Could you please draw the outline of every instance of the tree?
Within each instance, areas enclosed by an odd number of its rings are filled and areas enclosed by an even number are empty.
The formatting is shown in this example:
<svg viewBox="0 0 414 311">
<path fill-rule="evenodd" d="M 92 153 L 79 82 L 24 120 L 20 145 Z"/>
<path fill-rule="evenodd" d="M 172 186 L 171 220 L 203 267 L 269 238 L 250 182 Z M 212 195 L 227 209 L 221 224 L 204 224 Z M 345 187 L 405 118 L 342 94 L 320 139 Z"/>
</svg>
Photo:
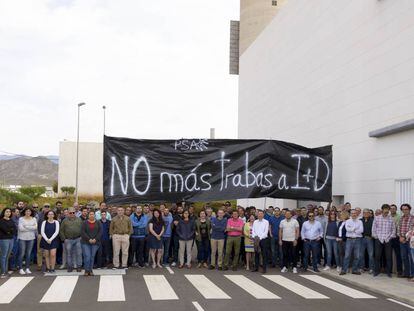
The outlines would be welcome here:
<svg viewBox="0 0 414 311">
<path fill-rule="evenodd" d="M 54 181 L 52 185 L 53 191 L 54 193 L 58 193 L 58 181 Z"/>
<path fill-rule="evenodd" d="M 75 191 L 75 187 L 69 186 L 71 187 L 65 186 L 63 186 L 62 188 L 61 186 L 61 190 L 64 194 L 65 193 L 66 196 L 71 195 L 73 195 Z"/>
<path fill-rule="evenodd" d="M 33 187 L 21 187 L 19 191 L 21 193 L 30 197 L 33 199 L 36 199 L 46 192 L 46 187 L 42 186 L 37 186 Z"/>
</svg>

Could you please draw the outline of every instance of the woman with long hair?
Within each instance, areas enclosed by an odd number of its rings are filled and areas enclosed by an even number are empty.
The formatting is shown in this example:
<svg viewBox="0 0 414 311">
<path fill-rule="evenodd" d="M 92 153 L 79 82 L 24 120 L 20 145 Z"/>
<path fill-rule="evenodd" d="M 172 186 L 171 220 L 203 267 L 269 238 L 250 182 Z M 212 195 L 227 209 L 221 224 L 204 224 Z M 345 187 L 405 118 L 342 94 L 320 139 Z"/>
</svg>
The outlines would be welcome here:
<svg viewBox="0 0 414 311">
<path fill-rule="evenodd" d="M 198 268 L 204 267 L 208 268 L 208 262 L 210 243 L 210 234 L 211 226 L 209 218 L 208 220 L 205 210 L 200 210 L 199 217 L 196 221 L 196 236 L 197 252 Z"/>
<path fill-rule="evenodd" d="M 252 230 L 253 224 L 256 219 L 254 215 L 250 215 L 248 219 L 248 222 L 246 222 L 243 228 L 244 242 L 245 253 L 246 259 L 246 270 L 250 270 L 250 263 L 253 257 L 254 253 L 254 241 L 252 237 Z"/>
<path fill-rule="evenodd" d="M 164 232 L 165 228 L 165 224 L 159 209 L 154 209 L 152 218 L 149 222 L 148 228 L 149 232 L 148 237 L 149 252 L 152 260 L 152 269 L 157 267 L 162 268 L 161 261 L 163 253 L 163 249 L 162 236 Z"/>
<path fill-rule="evenodd" d="M 325 241 L 327 253 L 326 267 L 322 270 L 326 271 L 333 267 L 333 255 L 337 266 L 337 271 L 340 272 L 339 259 L 338 244 L 339 236 L 338 238 L 339 229 L 336 212 L 332 209 L 329 213 L 328 220 L 325 231 Z"/>
<path fill-rule="evenodd" d="M 58 238 L 60 228 L 60 224 L 54 211 L 50 210 L 46 215 L 46 219 L 42 222 L 41 227 L 41 236 L 40 247 L 44 252 L 44 256 L 46 264 L 46 272 L 53 273 L 55 272 L 56 256 L 56 252 L 59 245 L 59 236 Z"/>
<path fill-rule="evenodd" d="M 6 278 L 8 274 L 8 260 L 10 255 L 13 248 L 14 236 L 16 232 L 16 228 L 15 224 L 11 218 L 12 214 L 12 210 L 9 208 L 4 208 L 0 215 L 0 263 L 1 273 L 0 278 Z"/>
<path fill-rule="evenodd" d="M 88 219 L 82 223 L 81 230 L 81 242 L 82 250 L 84 258 L 84 270 L 85 268 L 84 276 L 93 276 L 93 268 L 95 257 L 99 247 L 102 235 L 102 227 L 100 222 L 95 220 L 95 213 L 92 209 L 88 213 Z"/>
<path fill-rule="evenodd" d="M 18 236 L 20 252 L 19 261 L 19 268 L 20 266 L 19 274 L 23 275 L 32 273 L 29 268 L 30 268 L 30 263 L 32 250 L 37 236 L 37 222 L 34 216 L 34 211 L 30 208 L 25 208 L 22 213 L 23 217 L 22 215 L 19 219 L 18 226 Z M 23 259 L 25 259 L 25 270 L 23 267 Z"/>
</svg>

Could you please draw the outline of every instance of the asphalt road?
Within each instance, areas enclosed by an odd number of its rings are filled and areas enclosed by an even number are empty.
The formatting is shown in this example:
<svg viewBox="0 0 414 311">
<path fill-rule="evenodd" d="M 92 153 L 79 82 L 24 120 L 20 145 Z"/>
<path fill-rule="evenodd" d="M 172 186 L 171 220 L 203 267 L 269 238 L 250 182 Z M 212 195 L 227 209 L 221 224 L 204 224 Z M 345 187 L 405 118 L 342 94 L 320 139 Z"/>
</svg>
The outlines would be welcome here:
<svg viewBox="0 0 414 311">
<path fill-rule="evenodd" d="M 190 270 L 186 269 L 136 269 L 132 268 L 124 275 L 106 275 L 90 277 L 78 276 L 45 276 L 35 273 L 30 277 L 13 276 L 8 279 L 0 280 L 0 310 L 17 311 L 32 310 L 53 311 L 79 310 L 86 311 L 141 310 L 174 311 L 188 310 L 207 311 L 274 310 L 275 308 L 286 311 L 314 310 L 323 311 L 350 311 L 354 310 L 375 311 L 385 310 L 390 311 L 411 310 L 409 308 L 387 300 L 389 298 L 326 277 L 309 272 L 295 275 L 291 273 L 280 274 L 280 270 L 270 269 L 266 275 L 241 270 L 237 271 L 212 271 L 194 268 Z M 204 288 L 201 292 L 197 288 Z"/>
</svg>

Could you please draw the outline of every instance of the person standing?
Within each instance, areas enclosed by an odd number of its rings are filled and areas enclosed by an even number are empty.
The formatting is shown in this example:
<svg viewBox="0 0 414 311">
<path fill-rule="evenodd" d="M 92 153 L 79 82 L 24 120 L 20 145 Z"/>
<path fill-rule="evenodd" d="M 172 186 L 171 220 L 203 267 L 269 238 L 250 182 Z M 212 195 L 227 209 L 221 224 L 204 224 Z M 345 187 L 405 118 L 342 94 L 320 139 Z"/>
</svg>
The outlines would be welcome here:
<svg viewBox="0 0 414 311">
<path fill-rule="evenodd" d="M 97 256 L 98 256 L 97 261 L 98 268 L 108 267 L 109 264 L 112 263 L 112 252 L 111 241 L 109 233 L 109 230 L 111 221 L 107 219 L 107 215 L 109 214 L 106 210 L 102 210 L 100 216 L 102 217 L 99 221 L 101 225 L 102 230 L 102 235 L 100 240 L 100 244 L 98 249 Z"/>
<path fill-rule="evenodd" d="M 369 263 L 369 267 L 368 269 L 370 274 L 372 274 L 374 270 L 374 241 L 372 237 L 372 228 L 374 220 L 370 213 L 369 209 L 363 209 L 363 216 L 362 220 L 363 224 L 363 236 L 361 240 L 360 259 L 359 267 L 362 273 L 364 269 L 365 263 L 365 251 L 369 252 L 368 253 Z"/>
<path fill-rule="evenodd" d="M 414 263 L 411 258 L 410 253 L 410 244 L 406 237 L 407 232 L 414 226 L 414 215 L 410 214 L 411 210 L 411 206 L 408 204 L 402 204 L 400 208 L 402 215 L 399 222 L 397 233 L 400 243 L 400 248 L 403 270 L 403 277 L 410 278 L 414 278 Z"/>
<path fill-rule="evenodd" d="M 131 236 L 131 242 L 132 256 L 131 260 L 129 264 L 131 265 L 133 264 L 132 260 L 134 256 L 138 267 L 144 267 L 144 261 L 145 241 L 147 234 L 148 219 L 147 215 L 143 214 L 143 210 L 141 205 L 137 205 L 135 212 L 130 217 L 133 229 L 133 232 Z"/>
<path fill-rule="evenodd" d="M 46 267 L 46 272 L 53 273 L 55 272 L 56 256 L 56 252 L 60 242 L 59 237 L 60 225 L 55 212 L 50 209 L 46 215 L 46 219 L 42 221 L 41 226 L 40 232 L 42 238 L 40 242 L 40 248 L 43 250 L 45 259 Z"/>
<path fill-rule="evenodd" d="M 207 219 L 205 210 L 201 210 L 199 214 L 199 218 L 195 222 L 195 226 L 196 228 L 195 233 L 195 237 L 197 248 L 197 252 L 198 268 L 201 268 L 203 266 L 208 269 L 208 265 L 207 263 L 209 255 L 210 242 L 210 238 L 211 224 L 209 219 Z"/>
<path fill-rule="evenodd" d="M 154 270 L 157 266 L 162 269 L 161 261 L 163 257 L 163 253 L 162 236 L 165 230 L 165 225 L 161 213 L 159 209 L 153 209 L 153 217 L 149 220 L 148 227 L 149 234 L 148 235 L 149 254 L 150 254 L 152 261 L 152 267 Z"/>
<path fill-rule="evenodd" d="M 414 224 L 407 233 L 406 236 L 407 241 L 410 245 L 411 260 L 414 262 Z M 414 277 L 411 277 L 409 280 L 409 281 L 414 282 Z"/>
<path fill-rule="evenodd" d="M 356 210 L 351 210 L 351 219 L 349 219 L 345 222 L 346 234 L 347 239 L 345 246 L 345 254 L 343 266 L 340 275 L 344 275 L 347 273 L 350 263 L 351 255 L 353 254 L 352 270 L 352 274 L 360 275 L 361 273 L 358 268 L 359 267 L 360 249 L 360 241 L 362 237 L 363 230 L 363 226 L 362 221 L 358 218 L 358 214 Z"/>
<path fill-rule="evenodd" d="M 318 256 L 320 249 L 320 240 L 322 239 L 324 232 L 322 225 L 319 221 L 315 221 L 315 215 L 313 211 L 308 212 L 308 220 L 304 222 L 301 232 L 301 237 L 303 241 L 304 245 L 304 255 L 303 270 L 306 271 L 308 267 L 309 257 L 310 252 L 312 252 L 312 263 L 314 272 L 319 272 L 318 267 Z"/>
<path fill-rule="evenodd" d="M 67 272 L 72 272 L 75 268 L 77 272 L 81 272 L 82 262 L 81 235 L 82 220 L 75 216 L 75 209 L 72 207 L 68 209 L 68 216 L 62 222 L 60 228 L 60 240 L 64 243 L 65 255 L 66 253 Z"/>
<path fill-rule="evenodd" d="M 325 215 L 324 207 L 320 206 L 318 208 L 318 214 L 314 214 L 316 215 L 314 216 L 316 221 L 320 222 L 323 230 L 323 235 L 324 237 L 326 232 L 325 231 L 328 220 L 328 219 Z M 319 250 L 318 255 L 317 262 L 320 266 L 322 258 L 324 259 L 324 265 L 326 265 L 326 252 L 327 254 L 326 248 L 326 244 L 323 238 L 323 237 L 319 240 Z"/>
<path fill-rule="evenodd" d="M 403 271 L 401 255 L 400 240 L 398 235 L 397 232 L 396 233 L 395 237 L 391 240 L 391 244 L 392 250 L 395 255 L 395 259 L 397 274 L 398 277 L 403 277 Z M 390 207 L 390 214 L 394 221 L 395 226 L 398 231 L 399 224 L 401 217 L 401 215 L 397 212 L 398 208 L 395 204 L 391 204 Z"/>
<path fill-rule="evenodd" d="M 326 265 L 323 270 L 326 271 L 330 270 L 333 266 L 333 257 L 337 266 L 337 271 L 340 272 L 340 262 L 338 244 L 340 239 L 339 236 L 339 225 L 337 221 L 337 213 L 332 209 L 329 213 L 329 219 L 327 223 L 327 227 L 325 231 L 325 240 L 327 252 L 327 256 Z"/>
<path fill-rule="evenodd" d="M 252 258 L 252 254 L 254 254 L 254 240 L 252 234 L 252 232 L 253 224 L 256 219 L 254 215 L 249 215 L 249 219 L 248 220 L 245 224 L 243 230 L 244 238 L 245 242 L 246 270 L 249 271 L 250 269 L 250 265 Z"/>
<path fill-rule="evenodd" d="M 381 206 L 382 215 L 376 216 L 373 222 L 372 229 L 372 235 L 375 239 L 375 261 L 374 276 L 376 276 L 380 273 L 381 261 L 381 257 L 384 250 L 385 255 L 386 265 L 386 272 L 388 277 L 392 277 L 392 255 L 391 240 L 395 235 L 395 224 L 392 218 L 389 214 L 390 207 L 387 203 Z"/>
<path fill-rule="evenodd" d="M 19 274 L 23 275 L 26 274 L 31 274 L 30 268 L 31 254 L 37 235 L 37 222 L 34 217 L 34 212 L 31 208 L 27 207 L 23 211 L 23 216 L 19 218 L 18 229 L 18 238 L 20 247 L 19 266 L 20 267 Z M 25 269 L 23 269 L 23 259 L 25 259 Z"/>
<path fill-rule="evenodd" d="M 12 214 L 12 210 L 9 208 L 4 208 L 0 215 L 0 265 L 1 271 L 0 278 L 6 278 L 8 274 L 8 260 L 10 255 L 13 248 L 14 236 L 17 232 L 15 224 L 11 218 Z"/>
<path fill-rule="evenodd" d="M 265 273 L 267 272 L 268 256 L 267 258 L 268 252 L 268 247 L 269 238 L 268 240 L 269 232 L 269 223 L 264 217 L 264 210 L 258 210 L 258 219 L 253 221 L 252 229 L 252 233 L 251 235 L 255 245 L 255 269 L 252 271 L 257 272 L 260 264 L 260 254 L 262 257 L 262 272 Z"/>
<path fill-rule="evenodd" d="M 103 211 L 107 211 L 107 207 L 105 202 L 100 202 L 99 204 L 99 208 L 95 213 L 95 218 L 97 221 L 101 220 L 101 214 Z M 110 221 L 112 219 L 110 213 L 107 213 L 106 215 L 106 219 Z"/>
<path fill-rule="evenodd" d="M 282 268 L 282 264 L 283 258 L 281 245 L 280 247 L 279 242 L 279 228 L 281 221 L 285 218 L 281 214 L 280 208 L 276 207 L 274 210 L 274 215 L 268 219 L 270 227 L 270 240 L 272 257 L 272 267 L 274 267 L 278 264 L 280 268 Z"/>
<path fill-rule="evenodd" d="M 228 220 L 226 229 L 227 233 L 226 250 L 223 270 L 228 270 L 231 255 L 234 250 L 234 255 L 232 263 L 232 270 L 237 271 L 240 250 L 241 238 L 242 233 L 244 224 L 243 220 L 239 218 L 238 210 L 233 210 L 231 216 Z"/>
<path fill-rule="evenodd" d="M 37 218 L 38 225 L 37 244 L 36 242 L 37 252 L 37 271 L 41 271 L 42 270 L 43 262 L 43 251 L 40 245 L 42 238 L 41 231 L 40 233 L 41 227 L 41 226 L 44 220 L 47 220 L 47 215 L 50 209 L 50 204 L 48 203 L 44 203 L 42 210 L 38 213 L 38 220 Z"/>
<path fill-rule="evenodd" d="M 186 264 L 187 268 L 190 269 L 191 267 L 192 248 L 194 240 L 195 232 L 195 224 L 194 220 L 190 218 L 189 210 L 184 210 L 183 214 L 183 218 L 178 221 L 176 234 L 177 233 L 179 240 L 179 268 L 184 268 L 184 255 L 186 251 L 186 255 L 187 253 Z"/>
<path fill-rule="evenodd" d="M 287 272 L 291 265 L 293 273 L 297 273 L 296 262 L 296 250 L 295 250 L 299 236 L 299 224 L 297 220 L 292 218 L 292 212 L 289 210 L 285 210 L 285 219 L 281 221 L 279 228 L 279 243 L 282 247 L 283 255 L 283 267 L 281 271 L 283 273 Z"/>
<path fill-rule="evenodd" d="M 223 252 L 225 237 L 225 232 L 227 224 L 227 220 L 224 216 L 224 210 L 220 208 L 217 212 L 217 217 L 213 217 L 211 220 L 211 237 L 210 241 L 211 245 L 211 264 L 209 267 L 210 270 L 214 270 L 216 268 L 216 264 L 218 265 L 218 269 L 222 271 Z"/>
<path fill-rule="evenodd" d="M 162 262 L 164 266 L 167 266 L 169 262 L 169 253 L 172 233 L 173 217 L 168 207 L 164 205 L 164 208 L 162 214 L 162 218 L 164 222 L 165 229 L 162 237 L 163 253 L 163 258 Z"/>
<path fill-rule="evenodd" d="M 82 249 L 84 257 L 84 276 L 93 276 L 93 266 L 96 254 L 99 247 L 100 241 L 102 234 L 102 230 L 101 223 L 95 219 L 95 213 L 92 209 L 88 213 L 88 219 L 82 223 L 81 230 L 81 241 Z"/>
<path fill-rule="evenodd" d="M 121 268 L 127 269 L 127 265 L 129 244 L 129 236 L 133 233 L 133 229 L 130 218 L 124 214 L 125 211 L 123 207 L 117 207 L 117 214 L 112 220 L 110 224 L 110 229 L 109 233 L 112 238 L 113 248 L 113 269 L 120 268 L 119 255 L 120 257 L 120 251 L 122 251 L 122 259 Z"/>
<path fill-rule="evenodd" d="M 337 270 L 338 272 L 342 271 L 342 267 L 344 262 L 346 243 L 347 238 L 346 235 L 346 228 L 345 226 L 346 222 L 349 218 L 349 212 L 345 211 L 340 212 L 340 221 L 338 224 L 338 246 L 339 262 L 336 264 L 338 265 Z"/>
</svg>

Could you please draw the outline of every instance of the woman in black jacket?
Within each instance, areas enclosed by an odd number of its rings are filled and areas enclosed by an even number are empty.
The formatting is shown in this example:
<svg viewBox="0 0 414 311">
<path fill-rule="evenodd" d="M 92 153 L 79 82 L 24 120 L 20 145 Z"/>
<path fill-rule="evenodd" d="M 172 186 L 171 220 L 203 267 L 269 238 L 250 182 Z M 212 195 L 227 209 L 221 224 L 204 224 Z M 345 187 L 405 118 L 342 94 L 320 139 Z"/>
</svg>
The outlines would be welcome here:
<svg viewBox="0 0 414 311">
<path fill-rule="evenodd" d="M 6 208 L 1 212 L 0 219 L 0 261 L 1 273 L 0 278 L 4 278 L 7 277 L 8 267 L 8 259 L 13 248 L 13 243 L 14 239 L 13 238 L 17 231 L 15 224 L 11 218 L 12 212 L 10 208 Z"/>
<path fill-rule="evenodd" d="M 81 242 L 82 250 L 84 257 L 84 262 L 85 276 L 93 276 L 93 265 L 96 253 L 99 247 L 102 234 L 102 230 L 101 223 L 95 220 L 95 213 L 91 210 L 88 214 L 88 219 L 82 223 L 81 232 Z"/>
</svg>

